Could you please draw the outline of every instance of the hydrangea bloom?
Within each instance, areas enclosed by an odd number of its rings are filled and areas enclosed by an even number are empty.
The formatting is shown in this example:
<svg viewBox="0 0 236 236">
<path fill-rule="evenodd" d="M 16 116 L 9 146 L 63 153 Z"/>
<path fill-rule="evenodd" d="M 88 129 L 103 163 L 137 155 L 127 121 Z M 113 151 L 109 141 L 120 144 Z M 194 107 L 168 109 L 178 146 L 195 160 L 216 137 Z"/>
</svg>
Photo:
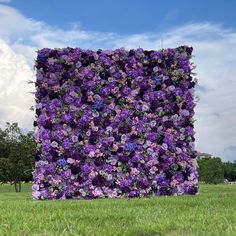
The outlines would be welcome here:
<svg viewBox="0 0 236 236">
<path fill-rule="evenodd" d="M 182 46 L 172 49 L 152 50 L 148 51 L 141 48 L 128 50 L 123 48 L 112 50 L 86 50 L 79 48 L 45 49 L 39 50 L 35 66 L 37 70 L 36 89 L 36 119 L 33 124 L 38 127 L 35 136 L 37 146 L 35 152 L 35 169 L 33 173 L 34 182 L 32 195 L 34 199 L 64 199 L 68 198 L 85 199 L 101 198 L 138 197 L 150 195 L 171 195 L 194 194 L 198 193 L 198 174 L 196 162 L 196 152 L 194 148 L 194 88 L 197 81 L 193 78 L 191 62 L 192 47 L 186 46 Z"/>
<path fill-rule="evenodd" d="M 58 159 L 56 162 L 56 164 L 62 167 L 65 167 L 63 166 L 67 165 L 67 161 L 64 159 Z"/>
</svg>

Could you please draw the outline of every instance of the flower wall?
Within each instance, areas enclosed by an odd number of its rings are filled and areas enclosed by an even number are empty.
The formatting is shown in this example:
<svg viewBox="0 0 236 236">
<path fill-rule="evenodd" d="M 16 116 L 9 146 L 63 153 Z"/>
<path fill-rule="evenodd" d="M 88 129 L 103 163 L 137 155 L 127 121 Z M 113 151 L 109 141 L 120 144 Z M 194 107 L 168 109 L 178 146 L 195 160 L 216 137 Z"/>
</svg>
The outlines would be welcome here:
<svg viewBox="0 0 236 236">
<path fill-rule="evenodd" d="M 37 145 L 35 152 L 35 169 L 33 173 L 33 199 L 67 199 L 72 198 L 81 199 L 139 197 L 151 195 L 171 195 L 194 194 L 198 193 L 198 173 L 196 163 L 196 152 L 194 148 L 194 87 L 197 81 L 193 78 L 191 58 L 192 47 L 186 46 L 181 46 L 173 49 L 145 50 L 141 48 L 129 50 L 122 48 L 114 50 L 86 50 L 79 48 L 45 49 L 39 50 L 35 64 L 36 70 L 36 103 L 35 138 Z"/>
</svg>

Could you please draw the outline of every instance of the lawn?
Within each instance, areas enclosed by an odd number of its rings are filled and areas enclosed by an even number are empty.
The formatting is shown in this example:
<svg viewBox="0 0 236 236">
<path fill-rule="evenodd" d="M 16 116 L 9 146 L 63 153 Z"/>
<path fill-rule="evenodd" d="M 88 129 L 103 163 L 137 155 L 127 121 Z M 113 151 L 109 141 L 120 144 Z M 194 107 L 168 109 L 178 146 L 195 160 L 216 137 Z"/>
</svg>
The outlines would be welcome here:
<svg viewBox="0 0 236 236">
<path fill-rule="evenodd" d="M 160 197 L 154 197 L 138 199 L 109 199 L 87 200 L 66 200 L 36 201 L 31 199 L 31 186 L 28 184 L 23 184 L 23 192 L 19 193 L 14 193 L 14 187 L 9 185 L 0 186 L 0 236 L 20 235 L 25 236 L 30 235 L 51 235 L 55 236 L 60 235 L 100 235 L 104 236 L 113 235 L 135 235 L 139 236 L 150 235 L 217 235 L 223 236 L 228 235 L 236 235 L 236 185 L 201 185 L 200 194 L 196 196 L 182 196 Z"/>
</svg>

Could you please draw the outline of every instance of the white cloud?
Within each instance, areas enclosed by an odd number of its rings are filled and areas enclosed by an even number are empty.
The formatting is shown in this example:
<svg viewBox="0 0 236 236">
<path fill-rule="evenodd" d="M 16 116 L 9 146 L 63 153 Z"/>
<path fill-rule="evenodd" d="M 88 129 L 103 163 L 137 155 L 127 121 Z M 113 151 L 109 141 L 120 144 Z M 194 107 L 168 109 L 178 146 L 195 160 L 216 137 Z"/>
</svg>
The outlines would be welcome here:
<svg viewBox="0 0 236 236">
<path fill-rule="evenodd" d="M 5 125 L 5 121 L 14 122 L 19 122 L 20 127 L 31 127 L 33 119 L 32 112 L 28 109 L 33 105 L 33 96 L 28 92 L 33 91 L 33 88 L 27 84 L 27 80 L 30 80 L 34 76 L 32 71 L 23 55 L 15 53 L 4 41 L 0 40 L 0 88 L 1 86 L 0 95 L 0 122 L 1 126 Z"/>
<path fill-rule="evenodd" d="M 236 159 L 236 153 L 235 148 L 230 148 L 236 145 L 236 129 L 235 125 L 236 109 L 236 80 L 235 76 L 236 72 L 236 53 L 236 31 L 231 29 L 226 29 L 221 25 L 206 23 L 187 24 L 161 33 L 149 33 L 129 35 L 121 35 L 114 33 L 92 32 L 82 30 L 74 24 L 72 28 L 68 30 L 63 30 L 57 27 L 53 27 L 43 22 L 39 22 L 26 17 L 14 9 L 6 6 L 0 5 L 0 38 L 4 41 L 0 41 L 0 45 L 8 46 L 4 58 L 9 54 L 8 61 L 4 61 L 9 64 L 5 68 L 5 75 L 0 77 L 4 82 L 0 81 L 1 85 L 9 92 L 0 93 L 0 100 L 6 102 L 1 102 L 0 113 L 0 126 L 3 120 L 8 121 L 16 117 L 16 113 L 18 114 L 17 119 L 22 126 L 27 127 L 31 130 L 31 124 L 34 114 L 29 112 L 26 108 L 29 105 L 34 103 L 33 97 L 25 96 L 26 92 L 26 85 L 21 82 L 27 77 L 34 77 L 33 67 L 34 59 L 36 55 L 35 51 L 40 48 L 47 47 L 53 48 L 70 46 L 75 47 L 98 49 L 99 48 L 113 48 L 124 47 L 128 49 L 133 48 L 142 47 L 148 49 L 158 49 L 162 47 L 175 47 L 181 45 L 192 45 L 194 49 L 193 53 L 195 56 L 193 60 L 197 66 L 196 72 L 199 83 L 199 88 L 196 93 L 201 97 L 196 107 L 196 121 L 195 126 L 196 136 L 196 149 L 203 152 L 207 152 L 231 160 Z M 17 60 L 20 65 L 17 72 L 14 66 Z M 9 108 L 9 104 L 14 104 L 15 110 Z M 14 83 L 18 83 L 18 85 L 14 87 Z"/>
</svg>

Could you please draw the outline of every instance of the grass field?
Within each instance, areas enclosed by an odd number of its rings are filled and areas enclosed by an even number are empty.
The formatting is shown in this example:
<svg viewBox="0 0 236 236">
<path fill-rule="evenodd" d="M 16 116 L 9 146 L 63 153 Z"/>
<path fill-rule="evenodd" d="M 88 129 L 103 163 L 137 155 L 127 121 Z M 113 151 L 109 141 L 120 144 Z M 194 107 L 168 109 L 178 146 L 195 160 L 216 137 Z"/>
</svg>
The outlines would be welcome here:
<svg viewBox="0 0 236 236">
<path fill-rule="evenodd" d="M 23 192 L 19 193 L 14 193 L 14 187 L 9 185 L 0 186 L 0 236 L 21 235 L 21 236 L 34 235 L 43 235 L 52 236 L 63 235 L 100 235 L 104 236 L 111 235 L 135 235 L 139 236 L 150 235 L 199 235 L 203 236 L 210 235 L 221 235 L 219 236 L 229 235 L 236 236 L 236 185 L 201 185 L 200 194 L 196 196 L 153 197 L 138 199 L 109 199 L 87 200 L 65 200 L 43 201 L 35 201 L 31 199 L 31 186 L 28 184 L 23 184 Z"/>
</svg>

